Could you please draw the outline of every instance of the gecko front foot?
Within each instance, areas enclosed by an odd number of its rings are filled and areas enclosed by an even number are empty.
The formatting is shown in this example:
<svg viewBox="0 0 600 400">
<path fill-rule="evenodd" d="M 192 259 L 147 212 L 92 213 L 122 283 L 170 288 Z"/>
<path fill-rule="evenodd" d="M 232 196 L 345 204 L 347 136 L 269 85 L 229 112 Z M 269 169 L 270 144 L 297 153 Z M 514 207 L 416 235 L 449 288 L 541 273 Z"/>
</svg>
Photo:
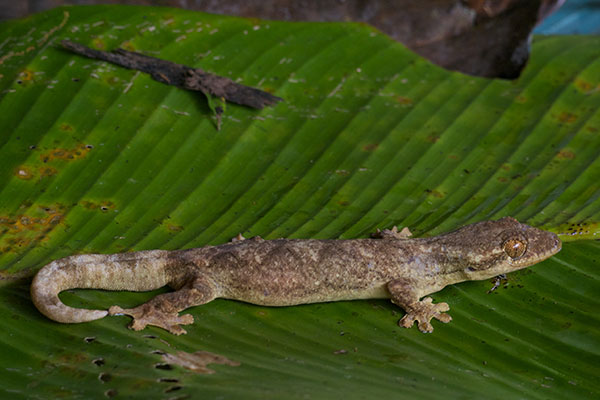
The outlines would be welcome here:
<svg viewBox="0 0 600 400">
<path fill-rule="evenodd" d="M 126 315 L 131 316 L 133 320 L 128 328 L 138 331 L 143 329 L 149 325 L 156 326 L 164 329 L 175 335 L 179 335 L 187 333 L 180 325 L 188 325 L 194 322 L 193 316 L 189 314 L 179 316 L 177 311 L 166 311 L 147 303 L 131 309 L 123 309 L 118 306 L 112 306 L 109 310 L 109 315 Z"/>
<path fill-rule="evenodd" d="M 447 303 L 443 303 L 433 304 L 431 297 L 427 297 L 422 300 L 412 304 L 406 308 L 407 313 L 398 323 L 401 327 L 410 328 L 417 320 L 419 330 L 424 333 L 430 333 L 433 331 L 433 327 L 430 322 L 432 318 L 434 318 L 444 323 L 450 322 L 452 320 L 451 315 L 444 313 L 450 309 Z"/>
</svg>

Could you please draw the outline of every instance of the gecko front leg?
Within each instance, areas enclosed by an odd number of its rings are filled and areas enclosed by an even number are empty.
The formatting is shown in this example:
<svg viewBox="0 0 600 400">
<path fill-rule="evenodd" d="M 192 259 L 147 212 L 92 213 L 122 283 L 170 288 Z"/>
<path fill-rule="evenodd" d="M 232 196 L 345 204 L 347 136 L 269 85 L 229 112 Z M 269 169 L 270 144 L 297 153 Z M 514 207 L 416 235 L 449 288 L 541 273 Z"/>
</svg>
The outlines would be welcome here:
<svg viewBox="0 0 600 400">
<path fill-rule="evenodd" d="M 185 334 L 187 332 L 179 325 L 186 325 L 194 323 L 193 315 L 187 314 L 180 316 L 179 312 L 193 306 L 204 304 L 209 302 L 217 297 L 216 291 L 213 283 L 201 277 L 192 280 L 174 292 L 162 294 L 155 297 L 149 301 L 137 307 L 129 309 L 123 309 L 118 306 L 112 306 L 109 310 L 109 315 L 128 315 L 134 318 L 128 328 L 138 331 L 143 329 L 149 325 L 157 326 L 177 335 Z"/>
<path fill-rule="evenodd" d="M 403 308 L 407 312 L 398 323 L 401 327 L 410 328 L 416 320 L 419 330 L 424 333 L 431 333 L 433 330 L 430 320 L 434 318 L 444 323 L 452 321 L 451 315 L 444 313 L 450 309 L 447 303 L 442 303 L 434 304 L 430 297 L 426 297 L 419 301 L 419 295 L 414 289 L 414 283 L 409 280 L 398 279 L 390 282 L 387 285 L 393 303 Z"/>
</svg>

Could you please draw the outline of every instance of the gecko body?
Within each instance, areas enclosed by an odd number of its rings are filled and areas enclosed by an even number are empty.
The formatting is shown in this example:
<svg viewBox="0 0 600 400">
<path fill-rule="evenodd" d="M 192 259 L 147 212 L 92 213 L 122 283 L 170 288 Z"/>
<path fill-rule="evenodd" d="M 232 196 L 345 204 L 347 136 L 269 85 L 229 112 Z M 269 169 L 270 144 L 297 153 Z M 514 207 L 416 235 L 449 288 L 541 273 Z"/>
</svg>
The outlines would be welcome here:
<svg viewBox="0 0 600 400">
<path fill-rule="evenodd" d="M 148 325 L 159 326 L 175 334 L 186 333 L 181 325 L 193 323 L 191 315 L 179 315 L 180 311 L 192 306 L 204 304 L 216 298 L 232 299 L 267 306 L 287 306 L 310 303 L 371 298 L 389 298 L 407 312 L 399 322 L 400 326 L 409 327 L 416 321 L 422 332 L 432 332 L 431 318 L 447 323 L 452 319 L 446 312 L 449 308 L 446 303 L 434 304 L 426 295 L 437 292 L 448 285 L 465 281 L 486 279 L 532 265 L 556 254 L 561 248 L 561 242 L 555 234 L 522 224 L 509 216 L 499 220 L 479 222 L 440 236 L 411 239 L 394 229 L 380 232 L 379 238 L 344 240 L 288 239 L 264 240 L 258 237 L 215 246 L 173 251 L 155 250 L 106 255 L 77 255 L 54 261 L 40 270 L 31 286 L 32 299 L 39 310 L 53 320 L 68 323 L 91 321 L 105 316 L 126 314 L 133 317 L 131 328 L 139 330 Z M 167 285 L 176 291 L 162 294 L 133 309 L 123 309 L 115 305 L 107 311 L 72 308 L 63 304 L 57 296 L 61 291 L 72 288 L 142 291 L 157 289 Z"/>
</svg>

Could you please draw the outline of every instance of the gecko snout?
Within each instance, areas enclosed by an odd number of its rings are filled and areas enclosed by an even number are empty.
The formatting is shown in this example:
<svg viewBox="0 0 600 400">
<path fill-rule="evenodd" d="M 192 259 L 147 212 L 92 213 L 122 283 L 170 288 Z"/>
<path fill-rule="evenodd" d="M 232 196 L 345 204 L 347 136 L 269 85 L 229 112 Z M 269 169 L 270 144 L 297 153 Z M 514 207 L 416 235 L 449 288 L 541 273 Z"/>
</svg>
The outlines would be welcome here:
<svg viewBox="0 0 600 400">
<path fill-rule="evenodd" d="M 556 234 L 554 240 L 555 242 L 554 247 L 556 250 L 556 252 L 559 252 L 562 248 L 562 242 L 558 237 Z"/>
<path fill-rule="evenodd" d="M 532 257 L 537 258 L 536 263 L 550 257 L 559 252 L 562 248 L 562 243 L 558 236 L 555 233 L 541 230 L 538 230 L 537 235 L 533 235 L 533 240 Z"/>
</svg>

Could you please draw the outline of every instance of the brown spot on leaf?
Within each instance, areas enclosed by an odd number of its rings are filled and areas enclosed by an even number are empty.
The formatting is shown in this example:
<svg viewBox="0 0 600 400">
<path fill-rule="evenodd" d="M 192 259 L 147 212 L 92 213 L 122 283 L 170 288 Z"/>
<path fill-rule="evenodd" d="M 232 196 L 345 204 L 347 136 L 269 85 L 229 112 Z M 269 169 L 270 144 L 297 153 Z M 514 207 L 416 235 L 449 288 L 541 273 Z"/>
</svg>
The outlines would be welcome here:
<svg viewBox="0 0 600 400">
<path fill-rule="evenodd" d="M 402 96 L 398 96 L 394 99 L 400 104 L 405 105 L 411 105 L 413 104 L 413 100 L 407 97 Z"/>
<path fill-rule="evenodd" d="M 522 104 L 526 102 L 527 100 L 527 98 L 525 96 L 519 95 L 517 96 L 516 96 L 515 100 L 517 103 L 521 103 Z"/>
<path fill-rule="evenodd" d="M 128 51 L 134 52 L 138 50 L 136 48 L 131 41 L 126 41 L 121 44 L 121 47 Z"/>
<path fill-rule="evenodd" d="M 563 149 L 557 153 L 557 158 L 560 159 L 574 159 L 576 156 L 574 152 L 572 151 Z"/>
<path fill-rule="evenodd" d="M 430 143 L 436 143 L 439 139 L 439 134 L 437 133 L 433 133 L 429 135 L 425 138 L 425 140 Z"/>
<path fill-rule="evenodd" d="M 113 86 L 119 84 L 121 81 L 118 77 L 109 75 L 103 77 L 103 81 L 108 84 Z"/>
<path fill-rule="evenodd" d="M 31 242 L 31 238 L 15 237 L 11 238 L 7 238 L 4 242 L 8 245 L 9 250 L 11 248 L 20 248 L 27 247 Z"/>
<path fill-rule="evenodd" d="M 168 13 L 166 14 L 161 15 L 161 19 L 164 21 L 162 23 L 166 25 L 172 25 L 174 22 L 174 18 L 173 14 Z"/>
<path fill-rule="evenodd" d="M 240 362 L 233 361 L 223 356 L 205 351 L 197 351 L 193 353 L 180 351 L 175 354 L 166 354 L 162 355 L 162 359 L 167 363 L 178 365 L 197 373 L 206 374 L 212 374 L 216 372 L 206 366 L 210 364 L 219 364 L 233 366 L 239 366 Z"/>
<path fill-rule="evenodd" d="M 72 126 L 70 124 L 66 123 L 61 123 L 59 127 L 60 130 L 68 132 L 72 132 L 74 130 Z"/>
<path fill-rule="evenodd" d="M 362 150 L 368 152 L 372 152 L 374 151 L 378 148 L 379 144 L 375 143 L 371 143 L 364 145 L 362 148 Z"/>
<path fill-rule="evenodd" d="M 61 353 L 56 357 L 56 361 L 61 364 L 79 364 L 83 362 L 87 359 L 87 355 L 83 353 Z"/>
<path fill-rule="evenodd" d="M 38 243 L 47 239 L 47 235 L 54 227 L 62 222 L 64 218 L 64 207 L 57 205 L 52 206 L 41 206 L 24 214 L 10 215 L 0 215 L 0 252 L 9 252 L 21 248 L 26 247 L 34 243 Z"/>
<path fill-rule="evenodd" d="M 43 178 L 55 175 L 58 173 L 58 170 L 55 168 L 47 166 L 40 166 L 37 170 L 24 165 L 18 167 L 15 171 L 15 176 L 20 179 L 25 180 L 31 180 L 34 178 Z"/>
<path fill-rule="evenodd" d="M 179 225 L 169 223 L 165 225 L 167 229 L 172 232 L 180 232 L 184 230 L 184 227 Z"/>
<path fill-rule="evenodd" d="M 263 86 L 262 89 L 265 92 L 272 94 L 276 92 L 276 88 L 268 86 Z"/>
<path fill-rule="evenodd" d="M 71 149 L 61 148 L 52 149 L 41 154 L 40 157 L 41 161 L 45 163 L 51 162 L 55 160 L 63 160 L 70 161 L 82 158 L 86 156 L 91 149 L 87 146 L 83 144 L 80 144 L 75 147 Z"/>
<path fill-rule="evenodd" d="M 41 177 L 47 177 L 55 175 L 58 173 L 58 170 L 55 168 L 48 166 L 43 166 L 45 167 L 40 167 L 39 172 Z"/>
<path fill-rule="evenodd" d="M 64 215 L 52 208 L 44 208 L 46 216 L 19 215 L 15 217 L 5 216 L 0 216 L 0 225 L 8 228 L 12 232 L 17 232 L 37 230 L 45 226 L 52 226 L 58 224 L 63 219 Z"/>
<path fill-rule="evenodd" d="M 17 81 L 16 79 L 17 84 L 24 85 L 28 84 L 34 81 L 34 72 L 31 70 L 26 68 L 19 73 L 18 76 Z"/>
<path fill-rule="evenodd" d="M 425 192 L 434 197 L 439 198 L 444 198 L 445 196 L 442 192 L 435 190 L 426 189 Z"/>
<path fill-rule="evenodd" d="M 578 117 L 574 114 L 569 112 L 564 112 L 564 111 L 559 114 L 558 118 L 561 122 L 566 123 L 572 123 L 576 121 Z"/>
<path fill-rule="evenodd" d="M 505 177 L 500 176 L 500 177 L 497 178 L 498 181 L 504 183 L 508 182 L 508 179 Z"/>
<path fill-rule="evenodd" d="M 23 180 L 28 180 L 33 179 L 34 175 L 29 167 L 23 166 L 21 166 L 16 169 L 15 174 L 16 177 Z"/>
<path fill-rule="evenodd" d="M 104 41 L 100 38 L 94 38 L 92 42 L 92 47 L 100 50 L 104 50 L 106 49 L 106 45 Z"/>
<path fill-rule="evenodd" d="M 79 204 L 83 207 L 87 209 L 94 210 L 98 208 L 98 204 L 97 203 L 92 201 L 82 200 Z"/>
<path fill-rule="evenodd" d="M 578 79 L 575 80 L 575 85 L 580 91 L 585 93 L 586 92 L 591 91 L 594 86 L 592 83 L 588 82 L 578 78 Z"/>
<path fill-rule="evenodd" d="M 248 21 L 249 22 L 251 26 L 261 26 L 262 20 L 258 18 L 253 16 L 249 16 Z"/>
</svg>

